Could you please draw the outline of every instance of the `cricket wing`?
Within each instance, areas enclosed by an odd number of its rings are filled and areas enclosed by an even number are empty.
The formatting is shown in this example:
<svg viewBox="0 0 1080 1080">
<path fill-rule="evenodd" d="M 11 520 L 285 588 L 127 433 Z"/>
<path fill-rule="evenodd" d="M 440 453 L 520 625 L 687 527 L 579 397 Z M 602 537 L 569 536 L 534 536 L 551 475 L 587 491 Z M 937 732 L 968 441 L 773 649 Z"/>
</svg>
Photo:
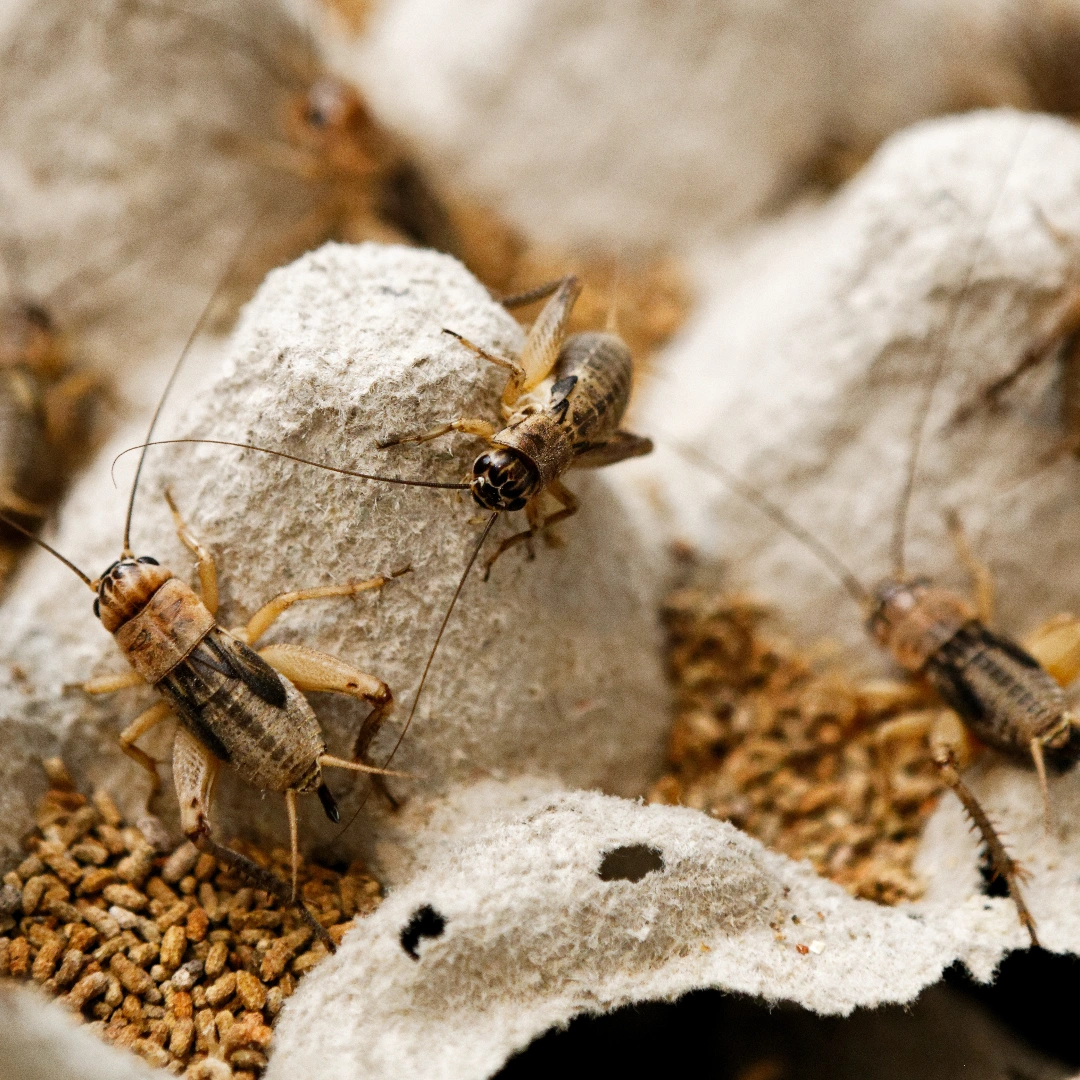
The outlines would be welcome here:
<svg viewBox="0 0 1080 1080">
<path fill-rule="evenodd" d="M 613 464 L 634 457 L 644 456 L 652 451 L 653 445 L 651 439 L 623 431 L 618 431 L 603 441 L 588 445 L 576 456 L 570 468 L 597 468 Z"/>
</svg>

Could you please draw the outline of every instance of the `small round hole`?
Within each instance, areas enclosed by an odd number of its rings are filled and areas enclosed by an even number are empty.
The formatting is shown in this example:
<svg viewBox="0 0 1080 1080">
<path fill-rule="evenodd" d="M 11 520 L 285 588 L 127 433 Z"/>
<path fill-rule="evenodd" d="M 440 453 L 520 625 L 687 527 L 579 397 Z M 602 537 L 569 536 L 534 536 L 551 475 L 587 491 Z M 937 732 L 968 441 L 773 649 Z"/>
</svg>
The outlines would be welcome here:
<svg viewBox="0 0 1080 1080">
<path fill-rule="evenodd" d="M 648 874 L 655 871 L 663 870 L 665 866 L 662 853 L 654 847 L 642 844 L 617 847 L 604 853 L 597 873 L 602 881 L 626 880 L 632 882 L 638 882 Z"/>
<path fill-rule="evenodd" d="M 400 942 L 404 951 L 415 960 L 419 960 L 417 949 L 421 938 L 437 938 L 443 934 L 446 923 L 445 918 L 429 905 L 424 905 L 415 912 L 406 927 L 401 931 Z"/>
</svg>

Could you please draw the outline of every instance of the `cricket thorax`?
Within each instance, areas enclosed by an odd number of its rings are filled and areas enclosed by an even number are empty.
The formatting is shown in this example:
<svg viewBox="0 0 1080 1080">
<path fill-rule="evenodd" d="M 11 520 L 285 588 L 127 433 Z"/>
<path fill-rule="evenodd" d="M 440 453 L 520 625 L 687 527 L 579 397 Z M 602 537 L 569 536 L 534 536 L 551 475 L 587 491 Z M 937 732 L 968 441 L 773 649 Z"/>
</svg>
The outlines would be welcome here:
<svg viewBox="0 0 1080 1080">
<path fill-rule="evenodd" d="M 94 604 L 94 612 L 106 630 L 113 633 L 144 609 L 159 588 L 174 576 L 172 572 L 149 557 L 125 558 L 112 564 L 100 578 L 97 587 L 98 596 Z"/>
<path fill-rule="evenodd" d="M 474 462 L 470 489 L 474 499 L 481 507 L 496 511 L 514 511 L 522 509 L 530 498 L 537 494 L 541 486 L 540 475 L 535 465 L 525 454 L 514 448 L 501 447 L 482 453 Z"/>
<path fill-rule="evenodd" d="M 922 671 L 930 659 L 968 623 L 975 619 L 975 613 L 966 601 L 951 591 L 934 587 L 925 581 L 899 582 L 890 580 L 879 585 L 874 594 L 875 603 L 868 620 L 868 628 L 879 644 L 889 652 L 900 666 L 913 673 Z"/>
</svg>

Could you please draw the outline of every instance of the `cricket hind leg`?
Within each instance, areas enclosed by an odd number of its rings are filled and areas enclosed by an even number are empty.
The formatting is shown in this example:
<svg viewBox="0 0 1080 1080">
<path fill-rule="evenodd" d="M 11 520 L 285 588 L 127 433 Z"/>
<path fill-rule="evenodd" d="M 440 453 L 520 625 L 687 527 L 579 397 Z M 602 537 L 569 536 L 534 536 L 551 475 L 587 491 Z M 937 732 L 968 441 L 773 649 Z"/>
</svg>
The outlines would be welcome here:
<svg viewBox="0 0 1080 1080">
<path fill-rule="evenodd" d="M 300 645 L 274 644 L 260 650 L 260 656 L 301 691 L 339 693 L 358 698 L 371 706 L 371 711 L 362 723 L 354 745 L 352 762 L 325 755 L 320 760 L 320 764 L 371 773 L 373 785 L 385 796 L 395 809 L 401 804 L 386 788 L 384 774 L 370 764 L 368 749 L 394 706 L 393 693 L 386 683 L 347 664 L 337 658 Z"/>
<path fill-rule="evenodd" d="M 316 919 L 300 898 L 292 895 L 290 887 L 275 874 L 230 848 L 215 841 L 211 834 L 210 816 L 211 795 L 219 764 L 211 753 L 183 728 L 177 728 L 173 749 L 173 773 L 181 816 L 181 826 L 185 836 L 200 850 L 209 854 L 252 883 L 254 887 L 262 889 L 278 898 L 282 903 L 294 907 L 316 936 L 325 942 L 332 953 L 336 950 L 328 932 Z"/>
<path fill-rule="evenodd" d="M 969 817 L 979 832 L 985 845 L 993 875 L 1004 880 L 1015 905 L 1021 923 L 1027 931 L 1033 946 L 1039 947 L 1035 922 L 1025 903 L 1020 884 L 1027 876 L 1026 872 L 1008 853 L 1001 839 L 985 811 L 962 779 L 957 768 L 955 754 L 950 748 L 937 751 L 934 759 L 944 783 L 956 794 Z"/>
<path fill-rule="evenodd" d="M 502 554 L 511 548 L 520 544 L 529 542 L 537 533 L 544 533 L 554 547 L 559 542 L 547 532 L 551 527 L 576 513 L 579 508 L 579 501 L 559 480 L 553 480 L 543 489 L 552 495 L 561 505 L 560 509 L 545 517 L 541 515 L 539 501 L 541 493 L 529 501 L 525 507 L 530 527 L 503 540 L 492 556 L 487 559 L 484 565 L 483 580 L 488 580 L 492 567 Z"/>
</svg>

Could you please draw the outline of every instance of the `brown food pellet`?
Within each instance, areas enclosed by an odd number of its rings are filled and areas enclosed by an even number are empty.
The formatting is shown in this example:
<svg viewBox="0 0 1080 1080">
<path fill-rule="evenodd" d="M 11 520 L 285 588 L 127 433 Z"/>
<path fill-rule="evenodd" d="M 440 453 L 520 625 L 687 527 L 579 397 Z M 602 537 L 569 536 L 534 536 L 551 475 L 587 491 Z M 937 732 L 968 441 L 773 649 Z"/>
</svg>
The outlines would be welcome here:
<svg viewBox="0 0 1080 1080">
<path fill-rule="evenodd" d="M 189 941 L 196 943 L 204 940 L 209 930 L 210 920 L 205 909 L 201 906 L 195 908 L 188 914 L 186 922 L 186 935 Z"/>
<path fill-rule="evenodd" d="M 149 993 L 154 987 L 153 981 L 146 972 L 121 953 L 116 953 L 110 958 L 109 969 L 119 980 L 122 986 L 134 995 L 143 996 Z"/>
<path fill-rule="evenodd" d="M 20 937 L 11 941 L 8 951 L 8 965 L 10 974 L 15 977 L 22 977 L 29 973 L 30 965 L 30 942 L 25 938 Z"/>
<path fill-rule="evenodd" d="M 266 990 L 259 978 L 245 970 L 241 970 L 236 973 L 236 992 L 245 1008 L 251 1011 L 261 1011 L 266 1003 Z"/>
<path fill-rule="evenodd" d="M 111 905 L 116 905 L 133 912 L 141 912 L 147 905 L 148 901 L 145 895 L 130 885 L 117 883 L 105 887 L 102 891 L 102 896 Z"/>
<path fill-rule="evenodd" d="M 237 973 L 229 971 L 219 976 L 212 985 L 207 988 L 206 993 L 207 1001 L 211 1006 L 216 1007 L 222 1004 L 236 992 Z"/>
<path fill-rule="evenodd" d="M 187 936 L 184 928 L 174 924 L 166 930 L 163 936 L 160 951 L 160 962 L 167 970 L 172 970 L 178 967 L 182 961 L 183 955 L 187 945 Z"/>
<path fill-rule="evenodd" d="M 223 942 L 214 942 L 211 946 L 204 967 L 206 977 L 212 980 L 218 978 L 224 970 L 228 955 L 228 945 Z"/>
<path fill-rule="evenodd" d="M 109 982 L 108 978 L 104 973 L 99 971 L 87 975 L 78 981 L 69 993 L 67 997 L 68 1002 L 76 1009 L 80 1009 L 89 1001 L 105 992 Z"/>
<path fill-rule="evenodd" d="M 52 976 L 63 949 L 63 942 L 57 937 L 41 946 L 31 968 L 32 979 L 37 982 L 44 982 Z"/>
<path fill-rule="evenodd" d="M 676 715 L 669 738 L 669 771 L 652 788 L 649 801 L 690 806 L 727 820 L 784 854 L 807 861 L 856 896 L 891 904 L 920 897 L 923 887 L 912 867 L 918 838 L 942 787 L 928 744 L 926 721 L 935 707 L 926 690 L 912 683 L 855 683 L 839 671 L 821 670 L 769 626 L 767 610 L 748 601 L 686 587 L 669 595 L 662 612 L 668 628 L 668 665 L 676 696 Z"/>
<path fill-rule="evenodd" d="M 83 1016 L 94 1033 L 173 1073 L 254 1079 L 266 1066 L 273 1022 L 302 974 L 328 954 L 292 909 L 185 842 L 171 853 L 157 854 L 160 826 L 148 819 L 137 828 L 125 824 L 109 798 L 99 791 L 90 803 L 76 791 L 49 790 L 37 818 L 40 832 L 26 840 L 32 853 L 4 877 L 0 900 L 11 933 L 0 937 L 0 974 L 32 978 Z M 356 863 L 344 875 L 312 864 L 301 866 L 299 883 L 316 916 L 337 943 L 351 924 L 343 915 L 373 911 L 381 899 L 381 887 Z M 237 840 L 236 850 L 287 880 L 291 871 L 288 850 L 267 853 Z"/>
<path fill-rule="evenodd" d="M 79 949 L 69 949 L 63 956 L 61 965 L 55 976 L 55 985 L 61 989 L 66 989 L 77 977 L 89 959 Z"/>
<path fill-rule="evenodd" d="M 174 1021 L 169 1039 L 168 1047 L 171 1053 L 182 1058 L 189 1054 L 193 1044 L 195 1031 L 193 1018 L 179 1018 Z"/>
</svg>

